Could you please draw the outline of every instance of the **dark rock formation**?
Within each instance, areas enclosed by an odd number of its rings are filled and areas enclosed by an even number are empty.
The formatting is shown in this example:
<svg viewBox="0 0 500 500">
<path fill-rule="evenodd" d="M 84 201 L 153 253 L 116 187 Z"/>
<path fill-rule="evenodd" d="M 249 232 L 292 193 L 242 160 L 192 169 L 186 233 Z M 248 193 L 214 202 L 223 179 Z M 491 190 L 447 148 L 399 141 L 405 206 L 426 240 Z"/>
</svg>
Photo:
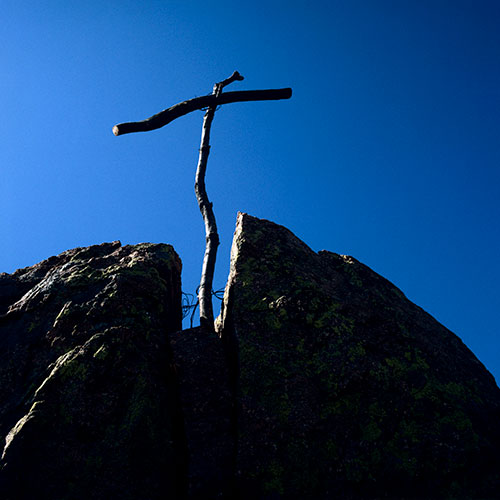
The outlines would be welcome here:
<svg viewBox="0 0 500 500">
<path fill-rule="evenodd" d="M 180 260 L 170 246 L 147 244 L 121 247 L 119 242 L 68 251 L 32 267 L 0 276 L 0 433 L 6 443 L 0 463 L 0 499 L 76 500 L 91 499 L 157 500 L 165 498 L 320 499 L 493 499 L 500 489 L 500 392 L 490 374 L 454 334 L 405 298 L 401 291 L 353 258 L 326 252 L 315 253 L 284 227 L 240 213 L 233 245 L 231 269 L 217 330 L 222 336 L 197 328 L 181 331 Z"/>
<path fill-rule="evenodd" d="M 199 327 L 169 334 L 173 355 L 173 363 L 177 377 L 186 437 L 188 462 L 188 497 L 204 499 L 233 498 L 233 490 L 235 441 L 233 391 L 231 384 L 223 346 L 218 336 L 212 331 L 207 331 Z"/>
<path fill-rule="evenodd" d="M 122 246 L 116 243 L 72 250 L 34 266 L 0 277 L 1 306 L 9 308 L 0 320 L 0 430 L 6 441 L 1 461 L 0 490 L 2 499 L 160 499 L 168 491 L 178 497 L 185 488 L 186 464 L 184 435 L 176 387 L 170 368 L 171 358 L 165 332 L 181 329 L 180 298 L 180 260 L 169 245 L 152 245 Z"/>
<path fill-rule="evenodd" d="M 497 498 L 500 484 L 500 393 L 492 376 L 456 336 L 407 299 L 395 286 L 351 257 L 325 252 L 315 253 L 288 230 L 270 222 L 239 214 L 231 255 L 231 269 L 226 291 L 221 324 L 223 338 L 238 360 L 237 419 L 237 481 L 241 498 L 401 498 Z"/>
</svg>

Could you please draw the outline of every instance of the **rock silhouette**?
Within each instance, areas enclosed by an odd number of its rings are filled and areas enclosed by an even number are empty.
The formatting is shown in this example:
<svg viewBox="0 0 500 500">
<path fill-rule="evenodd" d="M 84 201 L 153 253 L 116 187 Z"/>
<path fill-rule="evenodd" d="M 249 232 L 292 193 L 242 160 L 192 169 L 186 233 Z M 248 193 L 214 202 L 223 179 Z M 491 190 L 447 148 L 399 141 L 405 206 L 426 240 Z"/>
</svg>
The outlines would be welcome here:
<svg viewBox="0 0 500 500">
<path fill-rule="evenodd" d="M 119 242 L 71 250 L 34 266 L 0 276 L 0 431 L 5 442 L 0 468 L 0 498 L 25 499 L 301 498 L 339 499 L 496 498 L 500 487 L 500 391 L 491 375 L 459 338 L 406 298 L 400 290 L 354 258 L 324 251 L 315 253 L 283 226 L 239 213 L 232 250 L 230 274 L 216 333 L 199 328 L 181 330 L 181 263 L 171 246 L 147 244 L 122 247 Z"/>
<path fill-rule="evenodd" d="M 237 358 L 237 441 L 236 468 L 241 498 L 481 498 L 495 498 L 498 483 L 500 434 L 498 425 L 500 392 L 491 375 L 459 338 L 406 298 L 400 290 L 354 258 L 325 251 L 315 253 L 286 228 L 239 213 L 231 255 L 231 272 L 226 288 L 221 323 L 222 336 Z"/>
<path fill-rule="evenodd" d="M 180 261 L 171 247 L 166 245 L 121 246 L 116 242 L 66 252 L 34 266 L 0 278 L 3 304 L 12 303 L 1 321 L 0 334 L 0 424 L 5 443 L 0 474 L 0 498 L 7 499 L 162 498 L 166 490 L 177 496 L 184 490 L 185 446 L 176 386 L 172 380 L 168 342 L 164 333 L 181 328 L 180 301 Z"/>
</svg>

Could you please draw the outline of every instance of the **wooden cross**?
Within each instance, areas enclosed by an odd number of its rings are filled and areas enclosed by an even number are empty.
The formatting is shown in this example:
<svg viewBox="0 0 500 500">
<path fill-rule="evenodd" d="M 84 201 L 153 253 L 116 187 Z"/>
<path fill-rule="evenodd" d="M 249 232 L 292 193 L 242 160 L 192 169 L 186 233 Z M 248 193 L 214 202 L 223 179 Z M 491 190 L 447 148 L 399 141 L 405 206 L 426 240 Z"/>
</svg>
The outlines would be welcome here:
<svg viewBox="0 0 500 500">
<path fill-rule="evenodd" d="M 198 300 L 200 308 L 200 324 L 204 329 L 214 330 L 214 320 L 212 302 L 212 286 L 217 250 L 219 243 L 215 217 L 213 211 L 213 205 L 208 199 L 205 186 L 205 176 L 208 157 L 210 149 L 209 141 L 211 124 L 216 110 L 219 105 L 238 102 L 289 99 L 292 94 L 292 88 L 228 92 L 222 93 L 223 88 L 235 81 L 240 81 L 245 78 L 235 71 L 230 77 L 214 85 L 212 94 L 181 102 L 143 121 L 118 124 L 113 127 L 113 133 L 117 136 L 129 133 L 154 130 L 162 127 L 179 117 L 195 110 L 206 108 L 206 112 L 204 116 L 200 149 L 195 181 L 195 191 L 199 207 L 204 220 L 206 236 L 206 244 L 200 285 L 198 291 Z"/>
</svg>

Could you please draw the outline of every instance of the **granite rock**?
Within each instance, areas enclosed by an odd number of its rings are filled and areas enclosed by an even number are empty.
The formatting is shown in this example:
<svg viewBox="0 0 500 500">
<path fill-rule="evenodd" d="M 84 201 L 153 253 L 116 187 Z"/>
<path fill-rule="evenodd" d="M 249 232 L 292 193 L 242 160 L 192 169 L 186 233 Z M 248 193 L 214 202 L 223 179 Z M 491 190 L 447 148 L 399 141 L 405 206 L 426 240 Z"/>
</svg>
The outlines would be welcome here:
<svg viewBox="0 0 500 500">
<path fill-rule="evenodd" d="M 3 499 L 154 499 L 164 498 L 166 492 L 178 497 L 184 489 L 187 463 L 182 421 L 167 332 L 181 329 L 180 260 L 170 246 L 146 244 L 122 247 L 118 241 L 113 243 L 71 250 L 31 267 L 0 276 L 0 304 L 4 309 L 0 322 L 0 431 L 5 438 L 5 446 L 0 463 L 0 489 Z"/>
<path fill-rule="evenodd" d="M 237 481 L 240 498 L 335 498 L 339 499 L 378 498 L 495 498 L 499 490 L 500 454 L 500 392 L 492 376 L 457 336 L 407 299 L 399 289 L 354 258 L 325 251 L 316 253 L 282 226 L 240 213 L 232 246 L 230 274 L 218 329 L 237 363 L 237 446 L 236 461 Z"/>
<path fill-rule="evenodd" d="M 239 213 L 232 251 L 230 272 L 216 334 L 198 327 L 181 330 L 181 262 L 170 245 L 144 244 L 124 247 L 118 242 L 70 250 L 31 267 L 0 276 L 0 433 L 5 442 L 0 463 L 0 498 L 8 500 L 42 499 L 53 500 L 114 499 L 134 500 L 238 498 L 243 499 L 494 499 L 500 489 L 500 391 L 491 375 L 459 338 L 405 297 L 398 288 L 354 258 L 325 251 L 316 253 L 282 226 Z"/>
</svg>

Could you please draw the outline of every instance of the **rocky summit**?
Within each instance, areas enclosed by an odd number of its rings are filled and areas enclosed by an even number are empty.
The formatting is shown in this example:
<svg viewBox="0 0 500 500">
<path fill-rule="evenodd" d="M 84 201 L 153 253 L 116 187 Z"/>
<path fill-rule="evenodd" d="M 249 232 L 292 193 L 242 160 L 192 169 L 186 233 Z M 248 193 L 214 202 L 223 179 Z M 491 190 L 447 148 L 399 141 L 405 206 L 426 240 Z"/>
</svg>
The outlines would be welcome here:
<svg viewBox="0 0 500 500">
<path fill-rule="evenodd" d="M 500 484 L 500 392 L 492 376 L 459 338 L 406 298 L 400 290 L 354 258 L 325 251 L 315 253 L 286 228 L 239 213 L 231 254 L 231 267 L 219 326 L 223 339 L 232 351 L 237 375 L 236 474 L 241 498 L 429 499 L 460 498 L 497 498 Z"/>
<path fill-rule="evenodd" d="M 118 242 L 70 250 L 34 266 L 0 276 L 0 432 L 4 441 L 0 467 L 0 498 L 8 500 L 41 499 L 53 500 L 108 499 L 142 500 L 177 499 L 495 499 L 500 491 L 500 391 L 491 375 L 457 336 L 407 299 L 400 290 L 354 258 L 325 251 L 316 253 L 282 226 L 239 213 L 231 255 L 231 269 L 215 334 L 199 327 L 181 330 L 181 262 L 171 246 L 159 244 L 123 246 Z"/>
<path fill-rule="evenodd" d="M 181 262 L 170 245 L 122 246 L 116 242 L 68 251 L 35 266 L 0 276 L 0 303 L 4 309 L 0 322 L 0 431 L 5 440 L 0 473 L 0 499 L 131 499 L 162 498 L 165 490 L 179 496 L 184 489 L 185 446 L 176 385 L 172 383 L 169 349 L 165 333 L 181 329 L 180 296 Z"/>
</svg>

